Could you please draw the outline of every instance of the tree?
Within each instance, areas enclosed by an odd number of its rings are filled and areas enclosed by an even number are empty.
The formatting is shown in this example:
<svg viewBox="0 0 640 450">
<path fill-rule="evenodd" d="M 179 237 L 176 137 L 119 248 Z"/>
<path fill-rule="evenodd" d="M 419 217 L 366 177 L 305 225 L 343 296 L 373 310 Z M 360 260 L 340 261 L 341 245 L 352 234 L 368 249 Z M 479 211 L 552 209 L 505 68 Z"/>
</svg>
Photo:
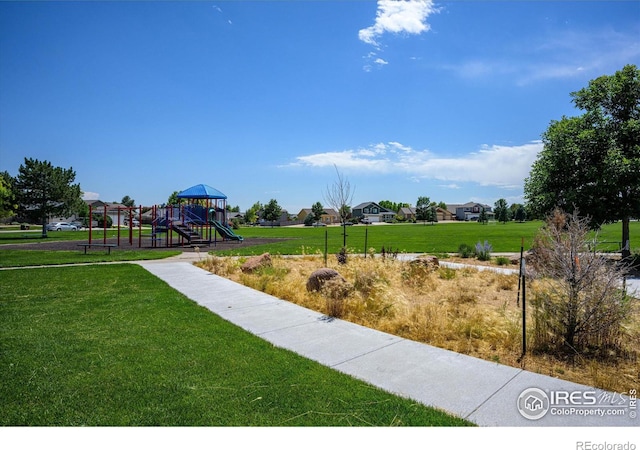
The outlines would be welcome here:
<svg viewBox="0 0 640 450">
<path fill-rule="evenodd" d="M 534 315 L 534 343 L 541 351 L 546 349 L 572 353 L 586 349 L 608 351 L 618 343 L 621 336 L 622 325 L 630 308 L 623 288 L 623 282 L 627 269 L 624 265 L 614 264 L 606 257 L 590 250 L 592 240 L 588 218 L 580 217 L 576 211 L 570 215 L 556 209 L 535 238 L 531 261 L 531 273 L 540 282 L 533 299 Z"/>
<path fill-rule="evenodd" d="M 135 205 L 135 200 L 131 198 L 127 195 L 125 195 L 122 199 L 120 203 L 125 206 L 128 207 L 134 207 Z"/>
<path fill-rule="evenodd" d="M 416 208 L 416 219 L 421 220 L 426 223 L 430 219 L 431 215 L 431 202 L 429 197 L 421 196 L 417 199 Z"/>
<path fill-rule="evenodd" d="M 42 237 L 47 237 L 46 225 L 49 215 L 64 216 L 68 215 L 82 203 L 80 184 L 72 184 L 76 175 L 72 168 L 66 169 L 55 167 L 48 161 L 40 161 L 36 159 L 25 158 L 24 164 L 20 166 L 18 175 L 15 181 L 15 191 L 16 201 L 19 206 L 19 213 L 35 223 L 42 222 Z"/>
<path fill-rule="evenodd" d="M 278 204 L 277 200 L 271 199 L 268 204 L 264 206 L 263 213 L 264 219 L 271 222 L 272 228 L 275 221 L 277 221 L 280 217 L 282 212 L 282 208 Z"/>
<path fill-rule="evenodd" d="M 590 226 L 595 228 L 603 224 L 620 220 L 622 225 L 623 258 L 630 255 L 629 221 L 631 217 L 640 217 L 640 72 L 635 65 L 628 65 L 611 76 L 603 76 L 589 82 L 589 86 L 570 94 L 576 107 L 584 111 L 584 115 L 553 121 L 543 135 L 544 148 L 533 165 L 529 176 L 525 181 L 525 195 L 530 212 L 535 216 L 544 216 L 557 207 L 569 212 L 578 210 L 587 211 L 591 219 Z"/>
<path fill-rule="evenodd" d="M 256 222 L 258 216 L 258 212 L 264 208 L 260 202 L 256 202 L 248 209 L 246 211 L 244 215 L 245 222 L 251 224 Z"/>
<path fill-rule="evenodd" d="M 6 171 L 1 173 L 0 174 L 0 219 L 13 216 L 17 209 L 14 196 L 14 179 Z"/>
<path fill-rule="evenodd" d="M 382 207 L 395 212 L 398 213 L 400 209 L 405 207 L 409 207 L 411 206 L 407 203 L 401 202 L 394 202 L 387 200 L 383 200 L 377 203 Z"/>
<path fill-rule="evenodd" d="M 350 205 L 352 201 L 355 190 L 355 187 L 353 190 L 349 182 L 338 170 L 337 166 L 334 165 L 337 175 L 337 180 L 330 186 L 328 186 L 325 195 L 325 199 L 332 208 L 338 212 L 343 228 L 343 247 L 346 247 L 346 239 L 347 235 L 346 230 L 346 224 L 351 213 L 351 209 Z"/>
<path fill-rule="evenodd" d="M 121 199 L 120 203 L 124 206 L 130 208 L 136 207 L 135 206 L 135 200 L 130 197 L 126 195 Z M 131 227 L 132 226 L 134 221 L 133 219 L 135 214 L 133 210 L 128 210 L 125 214 L 125 224 L 129 223 Z"/>
<path fill-rule="evenodd" d="M 431 202 L 429 207 L 427 211 L 427 219 L 425 219 L 433 225 L 437 222 L 438 222 L 437 215 L 437 209 L 435 202 Z"/>
<path fill-rule="evenodd" d="M 167 200 L 167 205 L 177 205 L 180 203 L 180 199 L 178 198 L 179 192 L 180 191 L 173 191 L 172 193 Z"/>
<path fill-rule="evenodd" d="M 488 223 L 488 216 L 485 208 L 483 207 L 481 207 L 481 209 L 480 214 L 478 218 L 478 222 L 484 225 Z"/>
<path fill-rule="evenodd" d="M 312 205 L 312 209 L 313 221 L 316 222 L 320 221 L 323 214 L 325 213 L 323 205 L 319 202 L 317 202 Z"/>
<path fill-rule="evenodd" d="M 494 212 L 497 220 L 506 224 L 509 219 L 510 212 L 507 205 L 507 201 L 502 198 L 495 202 L 494 207 Z"/>
<path fill-rule="evenodd" d="M 525 207 L 522 205 L 518 205 L 517 209 L 515 211 L 514 215 L 514 219 L 519 222 L 525 222 L 527 217 Z"/>
</svg>

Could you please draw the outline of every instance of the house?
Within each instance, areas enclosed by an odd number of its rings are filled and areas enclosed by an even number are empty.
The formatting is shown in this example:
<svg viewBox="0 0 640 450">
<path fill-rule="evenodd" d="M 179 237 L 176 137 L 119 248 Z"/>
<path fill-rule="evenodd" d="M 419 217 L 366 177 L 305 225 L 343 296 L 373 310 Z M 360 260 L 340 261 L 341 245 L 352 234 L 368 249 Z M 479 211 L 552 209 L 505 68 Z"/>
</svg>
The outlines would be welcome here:
<svg viewBox="0 0 640 450">
<path fill-rule="evenodd" d="M 401 219 L 413 221 L 417 220 L 416 211 L 416 207 L 404 207 L 399 210 L 398 215 Z M 440 207 L 436 207 L 437 222 L 455 220 L 455 215 L 448 210 Z"/>
<path fill-rule="evenodd" d="M 438 222 L 445 221 L 450 221 L 455 220 L 455 215 L 451 213 L 448 209 L 444 209 L 440 207 L 437 207 L 436 210 L 437 218 Z"/>
<path fill-rule="evenodd" d="M 464 204 L 453 204 L 447 205 L 447 211 L 454 215 L 456 220 L 469 221 L 478 220 L 483 208 L 484 208 L 488 218 L 491 219 L 494 217 L 491 206 L 473 202 L 469 202 Z"/>
<path fill-rule="evenodd" d="M 122 204 L 118 203 L 103 202 L 99 200 L 83 200 L 91 209 L 92 215 L 104 215 L 106 206 L 106 215 L 111 218 L 112 224 L 116 227 L 119 223 L 121 226 L 125 225 L 125 219 L 128 219 L 131 209 Z M 134 207 L 133 211 L 134 217 L 138 215 L 139 209 Z"/>
<path fill-rule="evenodd" d="M 234 212 L 228 211 L 227 214 L 227 221 L 229 222 L 233 220 L 237 220 L 242 221 L 244 220 L 244 216 L 242 213 L 238 212 Z"/>
<path fill-rule="evenodd" d="M 416 208 L 412 207 L 402 207 L 398 212 L 398 217 L 403 220 L 410 221 L 415 221 L 416 219 Z"/>
<path fill-rule="evenodd" d="M 333 224 L 340 223 L 340 218 L 338 214 L 334 209 L 330 208 L 324 208 L 323 213 L 320 218 L 319 222 L 328 225 Z M 304 208 L 297 214 L 297 220 L 304 224 L 305 219 L 308 215 L 313 213 L 312 208 Z"/>
<path fill-rule="evenodd" d="M 352 217 L 361 221 L 367 221 L 371 223 L 387 222 L 388 223 L 393 222 L 397 213 L 382 207 L 374 202 L 364 202 L 352 208 Z"/>
<path fill-rule="evenodd" d="M 258 211 L 259 218 L 258 222 L 260 226 L 270 227 L 277 226 L 284 226 L 291 225 L 292 221 L 288 211 L 283 209 L 280 214 L 279 218 L 274 221 L 269 221 L 264 218 L 264 211 L 262 210 Z"/>
</svg>

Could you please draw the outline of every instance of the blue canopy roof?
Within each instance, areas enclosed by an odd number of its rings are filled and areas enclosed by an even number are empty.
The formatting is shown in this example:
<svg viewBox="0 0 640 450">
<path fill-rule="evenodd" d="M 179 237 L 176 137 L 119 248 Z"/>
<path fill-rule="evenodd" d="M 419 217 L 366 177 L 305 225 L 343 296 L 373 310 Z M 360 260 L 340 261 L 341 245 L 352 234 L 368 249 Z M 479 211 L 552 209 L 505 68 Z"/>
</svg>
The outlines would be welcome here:
<svg viewBox="0 0 640 450">
<path fill-rule="evenodd" d="M 227 199 L 227 196 L 216 189 L 204 184 L 199 184 L 185 190 L 181 192 L 177 195 L 178 198 L 197 199 Z"/>
</svg>

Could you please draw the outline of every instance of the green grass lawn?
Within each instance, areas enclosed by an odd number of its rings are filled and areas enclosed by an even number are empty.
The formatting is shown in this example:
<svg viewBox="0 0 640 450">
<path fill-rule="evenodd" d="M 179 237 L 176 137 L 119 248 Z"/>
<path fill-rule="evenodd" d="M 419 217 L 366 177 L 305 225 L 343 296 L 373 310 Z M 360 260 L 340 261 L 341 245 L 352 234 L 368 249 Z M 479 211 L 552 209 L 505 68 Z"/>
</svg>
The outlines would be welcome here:
<svg viewBox="0 0 640 450">
<path fill-rule="evenodd" d="M 347 246 L 352 253 L 364 253 L 366 236 L 366 248 L 372 248 L 379 253 L 382 247 L 407 253 L 455 253 L 462 243 L 473 246 L 477 243 L 488 241 L 495 252 L 519 252 L 523 239 L 525 250 L 531 247 L 535 234 L 543 224 L 540 220 L 522 223 L 511 222 L 506 224 L 491 222 L 485 226 L 474 222 L 426 224 L 402 224 L 347 227 Z M 331 226 L 315 228 L 311 227 L 246 227 L 236 231 L 249 243 L 252 238 L 281 238 L 282 242 L 240 249 L 234 251 L 220 252 L 222 254 L 258 254 L 266 251 L 276 254 L 324 253 L 326 232 L 329 253 L 337 253 L 343 244 L 343 228 Z M 621 240 L 621 224 L 611 224 L 603 227 L 598 236 L 599 241 L 616 242 Z M 633 238 L 640 233 L 640 222 L 631 222 L 632 249 L 634 243 Z M 602 244 L 599 250 L 614 250 L 619 244 Z"/>
<path fill-rule="evenodd" d="M 180 254 L 181 250 L 146 250 L 142 249 L 130 250 L 115 250 L 108 254 L 102 249 L 96 250 L 91 250 L 84 254 L 81 246 L 78 251 L 56 251 L 34 250 L 4 250 L 0 248 L 0 268 L 13 267 L 23 267 L 41 265 L 51 265 L 106 262 L 114 262 L 144 260 L 161 259 Z"/>
<path fill-rule="evenodd" d="M 2 402 L 0 425 L 5 426 L 301 426 L 362 426 L 417 425 L 456 426 L 468 423 L 411 401 L 397 397 L 285 350 L 279 349 L 227 322 L 191 301 L 137 265 L 117 264 L 0 271 L 0 398 Z"/>
<path fill-rule="evenodd" d="M 494 222 L 484 225 L 473 222 L 459 223 L 374 225 L 367 227 L 359 225 L 347 227 L 347 247 L 351 253 L 364 253 L 366 248 L 380 252 L 382 248 L 403 253 L 431 253 L 435 254 L 456 253 L 461 243 L 474 247 L 476 243 L 488 241 L 495 253 L 507 252 L 518 253 L 522 242 L 526 251 L 531 247 L 534 236 L 543 224 L 540 220 L 522 223 L 511 222 L 504 224 Z M 243 236 L 246 244 L 251 244 L 252 238 L 267 238 L 280 240 L 269 244 L 242 246 L 221 253 L 210 246 L 211 252 L 222 255 L 252 255 L 268 252 L 275 254 L 315 254 L 324 252 L 326 232 L 328 253 L 337 253 L 343 245 L 343 227 L 244 227 L 236 232 Z M 117 250 L 109 256 L 93 250 L 86 256 L 80 252 L 62 252 L 57 256 L 43 253 L 39 264 L 53 264 L 79 262 L 113 261 L 167 257 L 158 250 L 149 251 L 139 250 Z M 28 265 L 24 260 L 33 259 L 33 255 L 20 255 L 20 251 L 3 250 L 1 244 L 44 241 L 37 232 L 26 237 L 20 232 L 0 233 L 0 267 L 19 265 Z M 598 245 L 598 251 L 618 251 L 622 225 L 616 223 L 603 226 L 598 235 L 598 241 L 606 243 Z M 70 232 L 51 232 L 46 240 L 88 240 L 88 231 Z M 638 253 L 640 246 L 636 238 L 640 233 L 640 221 L 630 223 L 632 250 Z M 116 230 L 110 230 L 107 237 L 115 237 Z M 93 236 L 96 241 L 100 241 L 102 234 L 98 235 Z"/>
<path fill-rule="evenodd" d="M 89 230 L 69 231 L 47 231 L 47 238 L 42 238 L 42 234 L 41 227 L 36 227 L 40 229 L 34 231 L 32 227 L 30 231 L 13 231 L 9 228 L 3 228 L 4 231 L 0 232 L 0 244 L 13 244 L 32 243 L 52 241 L 67 241 L 71 240 L 88 241 L 89 235 Z M 98 242 L 105 237 L 105 233 L 104 229 L 92 229 L 92 240 Z M 120 228 L 120 239 L 124 242 L 128 242 L 129 236 L 129 228 Z M 106 238 L 118 238 L 118 228 L 109 228 L 106 232 Z M 132 238 L 137 241 L 139 234 L 138 229 L 132 229 Z M 150 229 L 142 229 L 142 235 L 150 234 Z"/>
</svg>

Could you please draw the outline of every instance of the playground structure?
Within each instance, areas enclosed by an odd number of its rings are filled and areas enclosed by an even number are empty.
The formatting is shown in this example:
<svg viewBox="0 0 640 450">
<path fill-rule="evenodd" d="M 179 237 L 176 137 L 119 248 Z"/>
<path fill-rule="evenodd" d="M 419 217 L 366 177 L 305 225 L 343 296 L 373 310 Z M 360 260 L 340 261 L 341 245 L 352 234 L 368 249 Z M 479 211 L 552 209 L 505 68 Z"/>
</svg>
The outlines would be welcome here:
<svg viewBox="0 0 640 450">
<path fill-rule="evenodd" d="M 179 205 L 155 206 L 148 208 L 144 208 L 147 212 L 143 215 L 143 207 L 134 207 L 98 208 L 94 210 L 90 207 L 90 218 L 95 214 L 102 214 L 104 218 L 103 223 L 103 244 L 107 243 L 107 216 L 117 219 L 117 246 L 121 246 L 121 231 L 122 217 L 128 225 L 128 239 L 129 245 L 134 246 L 134 228 L 138 230 L 138 247 L 142 247 L 144 238 L 151 238 L 149 247 L 198 246 L 206 246 L 212 243 L 216 244 L 219 236 L 222 240 L 242 242 L 243 238 L 233 232 L 231 228 L 227 226 L 226 195 L 208 185 L 200 184 L 179 193 L 177 197 L 182 201 Z M 151 225 L 151 235 L 143 235 L 142 221 L 149 218 Z M 92 226 L 89 226 L 89 244 L 92 245 Z M 136 218 L 138 223 L 135 227 L 133 223 Z"/>
</svg>

